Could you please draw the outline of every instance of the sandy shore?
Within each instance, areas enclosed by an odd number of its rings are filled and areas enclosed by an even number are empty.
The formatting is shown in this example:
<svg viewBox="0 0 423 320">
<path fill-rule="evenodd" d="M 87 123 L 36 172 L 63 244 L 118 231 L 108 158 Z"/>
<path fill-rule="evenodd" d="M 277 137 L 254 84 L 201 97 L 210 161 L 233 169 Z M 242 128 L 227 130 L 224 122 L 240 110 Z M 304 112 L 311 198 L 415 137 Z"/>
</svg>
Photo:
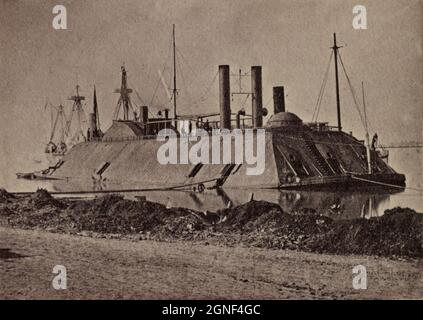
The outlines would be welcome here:
<svg viewBox="0 0 423 320">
<path fill-rule="evenodd" d="M 423 260 L 400 261 L 383 258 L 360 256 L 343 256 L 307 253 L 297 251 L 234 247 L 224 247 L 179 241 L 171 243 L 155 241 L 137 241 L 102 239 L 0 227 L 0 246 L 1 250 L 0 269 L 0 299 L 96 299 L 212 299 L 235 298 L 248 299 L 252 298 L 265 299 L 354 299 L 423 298 Z M 352 268 L 359 264 L 365 265 L 368 273 L 368 290 L 356 290 L 352 288 Z M 66 265 L 68 278 L 68 289 L 59 291 L 52 288 L 53 268 L 57 264 Z"/>
</svg>

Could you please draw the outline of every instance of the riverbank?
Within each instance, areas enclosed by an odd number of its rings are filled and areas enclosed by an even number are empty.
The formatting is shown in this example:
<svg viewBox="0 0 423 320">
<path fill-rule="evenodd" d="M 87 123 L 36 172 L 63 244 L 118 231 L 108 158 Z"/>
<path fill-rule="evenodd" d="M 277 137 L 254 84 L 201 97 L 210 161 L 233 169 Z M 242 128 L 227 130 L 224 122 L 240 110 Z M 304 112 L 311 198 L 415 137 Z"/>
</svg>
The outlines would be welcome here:
<svg viewBox="0 0 423 320">
<path fill-rule="evenodd" d="M 353 255 L 347 256 L 308 253 L 289 250 L 275 250 L 254 248 L 218 246 L 182 241 L 169 243 L 149 240 L 137 241 L 93 238 L 31 230 L 23 230 L 0 227 L 0 299 L 7 299 L 407 299 L 419 299 L 423 298 L 422 260 L 401 261 L 384 258 Z M 368 289 L 355 291 L 352 286 L 352 267 L 363 264 L 367 270 Z M 67 290 L 55 290 L 52 286 L 54 265 L 65 265 L 67 273 Z"/>
<path fill-rule="evenodd" d="M 423 258 L 423 215 L 407 208 L 388 209 L 382 217 L 368 219 L 340 220 L 335 221 L 319 213 L 306 211 L 301 213 L 292 214 L 284 212 L 279 205 L 263 201 L 252 201 L 236 207 L 215 212 L 200 212 L 184 208 L 167 208 L 160 204 L 144 200 L 134 201 L 125 199 L 118 195 L 110 195 L 91 200 L 54 199 L 46 190 L 39 190 L 32 195 L 18 196 L 0 190 L 0 222 L 1 226 L 87 236 L 99 238 L 113 238 L 133 240 L 186 241 L 212 245 L 255 247 L 270 249 L 286 249 L 316 253 L 372 255 L 388 257 Z"/>
</svg>

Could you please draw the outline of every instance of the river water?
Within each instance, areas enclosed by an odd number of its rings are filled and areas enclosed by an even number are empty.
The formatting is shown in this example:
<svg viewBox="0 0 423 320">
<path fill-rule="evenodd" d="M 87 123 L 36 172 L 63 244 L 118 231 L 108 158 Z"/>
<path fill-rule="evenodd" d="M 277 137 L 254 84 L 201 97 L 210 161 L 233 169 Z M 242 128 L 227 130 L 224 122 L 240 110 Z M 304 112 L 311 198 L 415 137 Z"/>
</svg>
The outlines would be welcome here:
<svg viewBox="0 0 423 320">
<path fill-rule="evenodd" d="M 406 183 L 408 188 L 393 194 L 361 192 L 305 192 L 270 190 L 254 189 L 225 189 L 221 191 L 207 190 L 203 193 L 198 193 L 187 191 L 163 191 L 128 193 L 124 197 L 133 198 L 140 196 L 145 196 L 147 200 L 158 202 L 173 207 L 187 207 L 192 209 L 204 211 L 209 210 L 211 211 L 244 203 L 253 196 L 255 200 L 264 200 L 279 204 L 285 211 L 292 212 L 316 211 L 337 219 L 349 219 L 359 217 L 371 217 L 383 215 L 385 210 L 399 206 L 411 208 L 419 212 L 423 212 L 423 160 L 422 149 L 395 149 L 390 151 L 389 164 L 397 171 L 406 175 Z M 15 173 L 31 171 L 45 167 L 45 163 L 32 159 L 21 160 L 5 168 L 1 163 L 3 172 L 0 176 L 0 187 L 4 188 L 10 192 L 19 192 L 34 191 L 38 188 L 44 188 L 50 191 L 55 190 L 49 181 L 30 181 L 17 179 Z M 93 197 L 96 195 L 86 195 L 83 197 Z"/>
</svg>

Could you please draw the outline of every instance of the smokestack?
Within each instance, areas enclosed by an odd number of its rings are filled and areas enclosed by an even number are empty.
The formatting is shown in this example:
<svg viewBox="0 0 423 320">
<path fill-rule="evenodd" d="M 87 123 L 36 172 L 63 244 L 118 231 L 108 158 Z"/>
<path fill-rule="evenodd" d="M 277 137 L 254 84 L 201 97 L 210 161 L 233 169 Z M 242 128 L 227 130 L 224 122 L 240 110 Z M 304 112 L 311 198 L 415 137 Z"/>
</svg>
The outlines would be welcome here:
<svg viewBox="0 0 423 320">
<path fill-rule="evenodd" d="M 262 117 L 263 113 L 262 106 L 263 106 L 262 99 L 262 66 L 251 66 L 251 72 L 252 104 L 252 120 L 254 128 L 262 127 L 263 123 Z"/>
<path fill-rule="evenodd" d="M 274 114 L 276 114 L 281 112 L 285 112 L 285 105 L 284 88 L 283 86 L 279 86 L 277 87 L 273 87 L 273 91 L 274 109 Z"/>
<path fill-rule="evenodd" d="M 169 117 L 169 109 L 164 109 L 165 120 L 166 119 L 170 118 Z"/>
<path fill-rule="evenodd" d="M 219 65 L 219 84 L 220 106 L 220 129 L 231 129 L 231 118 L 230 95 L 230 70 L 229 65 Z"/>
<path fill-rule="evenodd" d="M 139 120 L 141 124 L 143 124 L 144 131 L 144 135 L 148 135 L 149 133 L 149 131 L 147 127 L 148 117 L 148 106 L 141 106 L 139 107 L 140 109 Z"/>
<path fill-rule="evenodd" d="M 148 106 L 141 106 L 140 115 L 140 122 L 144 124 L 147 124 L 148 120 Z"/>
</svg>

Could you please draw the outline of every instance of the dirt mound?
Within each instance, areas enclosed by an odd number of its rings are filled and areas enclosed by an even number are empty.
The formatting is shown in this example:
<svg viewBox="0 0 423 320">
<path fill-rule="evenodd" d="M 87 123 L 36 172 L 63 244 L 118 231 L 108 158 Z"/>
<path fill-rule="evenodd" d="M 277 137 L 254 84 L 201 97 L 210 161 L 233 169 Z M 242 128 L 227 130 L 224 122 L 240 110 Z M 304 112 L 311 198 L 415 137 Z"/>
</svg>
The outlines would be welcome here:
<svg viewBox="0 0 423 320">
<path fill-rule="evenodd" d="M 330 218 L 310 213 L 306 215 L 294 215 L 284 212 L 280 206 L 266 201 L 251 201 L 247 203 L 231 209 L 222 210 L 220 214 L 225 216 L 220 226 L 221 230 L 228 229 L 232 231 L 239 231 L 243 232 L 258 231 L 264 232 L 269 231 L 277 234 L 282 232 L 286 232 L 300 234 L 312 234 L 324 232 L 332 222 Z"/>
<path fill-rule="evenodd" d="M 167 208 L 163 205 L 147 201 L 134 201 L 125 199 L 119 195 L 109 195 L 91 200 L 56 200 L 46 190 L 40 189 L 31 196 L 2 204 L 0 210 L 0 224 L 26 228 L 39 228 L 51 231 L 79 233 L 83 232 L 123 236 L 128 235 L 137 239 L 180 240 L 201 240 L 220 245 L 243 245 L 267 248 L 303 250 L 308 251 L 341 254 L 359 254 L 391 256 L 423 257 L 423 215 L 409 209 L 398 208 L 387 210 L 384 216 L 370 219 L 340 220 L 336 221 L 308 210 L 303 213 L 290 214 L 283 211 L 279 205 L 263 201 L 252 201 L 230 209 L 203 213 L 184 208 Z M 0 192 L 7 200 L 9 194 Z"/>
<path fill-rule="evenodd" d="M 249 231 L 254 230 L 262 226 L 264 222 L 274 221 L 276 224 L 281 220 L 284 215 L 284 213 L 279 205 L 263 201 L 255 201 L 253 200 L 237 207 L 228 209 L 221 210 L 219 213 L 222 218 L 222 222 L 221 227 L 227 229 L 243 231 Z"/>
<path fill-rule="evenodd" d="M 164 219 L 163 223 L 151 229 L 151 231 L 155 233 L 158 238 L 181 238 L 187 240 L 198 238 L 203 238 L 205 237 L 199 236 L 202 231 L 206 230 L 208 225 L 200 215 L 196 214 L 191 214 L 185 211 L 181 215 L 177 216 L 171 217 Z"/>
<path fill-rule="evenodd" d="M 66 205 L 62 202 L 52 197 L 50 193 L 47 190 L 43 189 L 37 189 L 37 190 L 31 197 L 29 201 L 30 204 L 34 205 L 35 208 L 38 209 L 48 206 L 50 206 L 63 209 Z"/>
<path fill-rule="evenodd" d="M 5 189 L 1 188 L 0 189 L 0 203 L 7 203 L 11 201 L 11 200 L 15 198 L 16 197 L 12 194 L 6 191 Z"/>
<path fill-rule="evenodd" d="M 294 215 L 284 212 L 279 205 L 264 201 L 251 201 L 247 203 L 231 209 L 225 209 L 218 212 L 220 219 L 219 223 L 215 226 L 215 230 L 225 235 L 224 240 L 232 245 L 234 241 L 258 247 L 280 249 L 306 249 L 308 239 L 312 236 L 325 233 L 331 227 L 332 219 L 308 212 L 306 215 Z M 228 236 L 239 239 L 228 239 Z"/>
<path fill-rule="evenodd" d="M 363 219 L 357 219 L 350 221 L 338 221 L 333 226 L 326 234 L 311 245 L 311 248 L 320 252 L 326 252 L 342 254 L 363 254 L 387 256 L 400 256 L 423 257 L 423 214 L 417 213 L 413 210 L 409 209 L 395 208 L 396 209 L 386 210 L 382 217 L 374 218 L 369 220 Z"/>
<path fill-rule="evenodd" d="M 195 224 L 188 221 L 182 222 L 181 217 L 191 216 L 195 220 L 200 220 L 190 214 L 190 210 L 181 208 L 177 209 L 168 209 L 163 205 L 147 201 L 135 201 L 127 200 L 119 195 L 109 195 L 104 197 L 90 201 L 77 201 L 70 205 L 67 209 L 68 214 L 78 230 L 84 230 L 105 233 L 121 233 L 125 234 L 132 233 L 140 233 L 156 231 L 160 232 L 180 230 L 183 223 L 187 225 L 191 223 L 193 228 Z M 162 227 L 166 224 L 166 228 Z"/>
</svg>

